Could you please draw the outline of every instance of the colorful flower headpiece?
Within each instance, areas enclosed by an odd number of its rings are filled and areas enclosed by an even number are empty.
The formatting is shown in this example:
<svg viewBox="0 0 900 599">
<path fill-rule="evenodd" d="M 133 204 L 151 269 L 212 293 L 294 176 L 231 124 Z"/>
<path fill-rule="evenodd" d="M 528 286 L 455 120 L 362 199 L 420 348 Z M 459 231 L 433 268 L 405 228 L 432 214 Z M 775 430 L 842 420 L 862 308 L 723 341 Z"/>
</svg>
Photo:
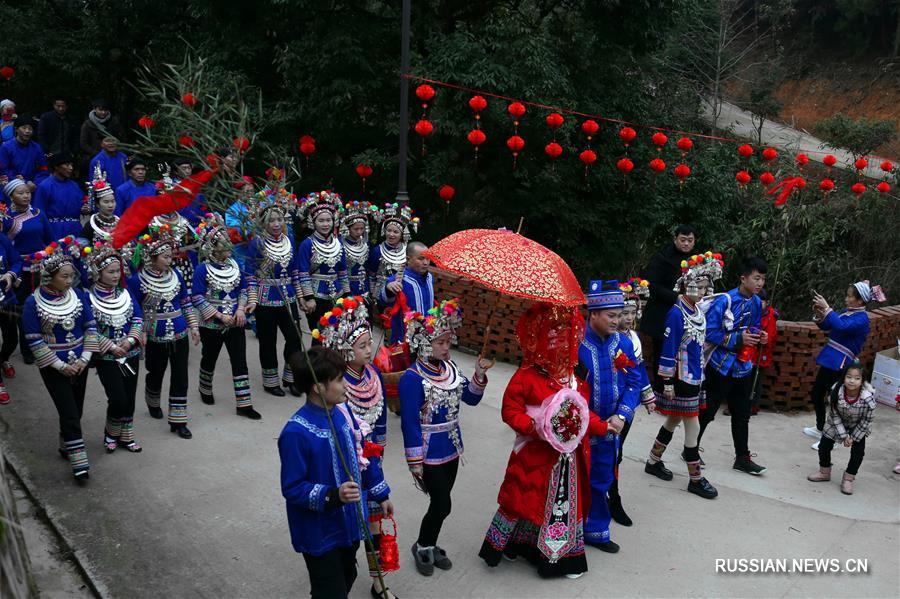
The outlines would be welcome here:
<svg viewBox="0 0 900 599">
<path fill-rule="evenodd" d="M 196 229 L 197 236 L 199 241 L 199 257 L 204 260 L 210 256 L 217 248 L 222 249 L 231 249 L 233 246 L 228 228 L 227 228 L 221 215 L 211 213 L 207 213 Z"/>
<path fill-rule="evenodd" d="M 308 194 L 299 207 L 300 214 L 307 216 L 307 225 L 310 229 L 314 229 L 314 222 L 316 215 L 325 210 L 329 211 L 334 219 L 336 220 L 337 215 L 342 206 L 342 201 L 339 194 L 325 190 Z"/>
<path fill-rule="evenodd" d="M 404 242 L 408 242 L 411 237 L 411 232 L 417 232 L 420 219 L 414 216 L 413 210 L 408 206 L 400 206 L 400 203 L 386 203 L 383 209 L 378 209 L 372 213 L 376 221 L 381 223 L 381 234 L 384 238 L 387 225 L 393 223 L 399 226 L 402 232 Z"/>
<path fill-rule="evenodd" d="M 87 245 L 81 248 L 81 256 L 87 266 L 89 275 L 92 281 L 96 282 L 99 281 L 99 273 L 113 262 L 117 261 L 124 267 L 124 262 L 122 254 L 109 243 L 105 243 L 101 241 L 96 241 L 93 246 Z M 120 284 L 124 279 L 120 279 Z"/>
<path fill-rule="evenodd" d="M 298 201 L 297 196 L 286 189 L 282 187 L 275 188 L 271 187 L 267 187 L 257 192 L 253 197 L 252 202 L 255 214 L 258 219 L 264 219 L 270 210 L 274 209 L 280 212 L 285 218 L 289 215 L 294 213 L 298 208 Z"/>
<path fill-rule="evenodd" d="M 715 253 L 711 251 L 707 251 L 702 254 L 693 255 L 688 259 L 681 262 L 682 275 L 676 283 L 675 291 L 687 290 L 690 287 L 695 287 L 698 280 L 702 278 L 708 279 L 710 283 L 710 293 L 712 284 L 723 276 L 724 262 L 720 253 Z"/>
<path fill-rule="evenodd" d="M 320 318 L 318 327 L 312 331 L 312 338 L 321 341 L 324 346 L 341 352 L 345 360 L 351 360 L 353 356 L 352 346 L 363 333 L 370 332 L 370 325 L 367 319 L 368 315 L 365 300 L 359 296 L 338 299 L 334 307 Z"/>
<path fill-rule="evenodd" d="M 172 228 L 167 223 L 159 226 L 153 226 L 149 227 L 149 233 L 145 233 L 137 239 L 134 258 L 135 266 L 141 261 L 145 263 L 150 262 L 152 258 L 162 253 L 167 249 L 174 251 L 177 247 L 177 242 L 173 236 Z"/>
<path fill-rule="evenodd" d="M 67 236 L 65 238 L 52 242 L 42 250 L 25 256 L 24 260 L 34 265 L 38 265 L 41 276 L 42 284 L 65 264 L 72 264 L 80 257 L 81 247 L 74 236 Z"/>
<path fill-rule="evenodd" d="M 411 352 L 421 358 L 427 358 L 431 356 L 431 343 L 439 337 L 447 333 L 452 335 L 452 342 L 456 341 L 456 331 L 462 323 L 461 311 L 458 298 L 443 301 L 423 314 L 419 312 L 409 312 L 404 317 L 406 328 L 406 340 L 409 345 Z"/>
<path fill-rule="evenodd" d="M 634 303 L 639 299 L 649 297 L 649 281 L 635 277 L 619 284 L 619 289 L 624 293 L 625 297 L 626 303 L 630 302 Z"/>
<path fill-rule="evenodd" d="M 354 224 L 360 222 L 365 223 L 365 233 L 363 238 L 368 240 L 370 231 L 370 222 L 374 219 L 377 209 L 374 205 L 367 201 L 353 201 L 346 204 L 342 207 L 339 213 L 339 231 L 341 235 L 345 237 L 349 235 L 349 228 Z"/>
</svg>

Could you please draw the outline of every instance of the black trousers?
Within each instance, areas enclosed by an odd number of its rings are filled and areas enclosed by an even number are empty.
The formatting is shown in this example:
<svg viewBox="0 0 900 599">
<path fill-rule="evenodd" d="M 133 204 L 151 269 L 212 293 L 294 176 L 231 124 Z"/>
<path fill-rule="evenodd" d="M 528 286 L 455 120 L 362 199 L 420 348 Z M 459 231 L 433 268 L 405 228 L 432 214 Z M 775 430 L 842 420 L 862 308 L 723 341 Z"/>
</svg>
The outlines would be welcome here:
<svg viewBox="0 0 900 599">
<path fill-rule="evenodd" d="M 223 345 L 226 349 L 231 363 L 232 376 L 243 376 L 248 374 L 248 367 L 246 357 L 246 340 L 244 328 L 232 327 L 222 330 L 200 327 L 200 334 L 202 346 L 200 368 L 208 372 L 213 372 Z"/>
<path fill-rule="evenodd" d="M 56 407 L 59 416 L 60 426 L 60 435 L 64 441 L 75 441 L 83 438 L 80 422 L 82 416 L 85 394 L 88 369 L 84 369 L 77 377 L 68 377 L 51 367 L 40 368 L 40 375 Z"/>
<path fill-rule="evenodd" d="M 860 441 L 854 441 L 850 448 L 850 458 L 846 470 L 847 474 L 856 475 L 865 455 L 865 438 Z M 831 460 L 831 453 L 836 442 L 826 436 L 822 436 L 819 443 L 819 462 L 821 467 L 829 467 L 832 465 Z"/>
<path fill-rule="evenodd" d="M 309 573 L 312 599 L 346 599 L 357 577 L 357 565 L 356 554 L 360 544 L 356 542 L 351 547 L 341 547 L 333 549 L 320 556 L 314 556 L 304 552 L 303 556 Z"/>
<path fill-rule="evenodd" d="M 148 341 L 145 348 L 145 357 L 147 373 L 145 379 L 145 392 L 148 405 L 154 407 L 159 407 L 163 379 L 167 366 L 171 366 L 169 389 L 169 411 L 168 420 L 170 424 L 187 424 L 188 359 L 189 355 L 189 342 L 187 336 L 176 341 L 166 342 Z"/>
<path fill-rule="evenodd" d="M 422 547 L 435 546 L 444 521 L 449 516 L 452 508 L 451 493 L 457 475 L 459 464 L 459 457 L 441 465 L 424 465 L 423 472 L 423 481 L 430 500 L 428 509 L 422 521 L 418 538 L 418 545 Z"/>
<path fill-rule="evenodd" d="M 277 385 L 278 359 L 277 354 L 277 333 L 279 329 L 285 339 L 283 355 L 286 364 L 289 364 L 289 358 L 294 352 L 301 351 L 301 341 L 294 323 L 299 317 L 295 302 L 290 304 L 290 312 L 282 306 L 258 306 L 255 312 L 257 324 L 257 336 L 259 340 L 260 352 L 260 365 L 264 372 L 264 385 L 271 386 L 266 381 L 265 371 L 274 371 Z"/>
<path fill-rule="evenodd" d="M 706 393 L 706 409 L 699 413 L 700 433 L 698 440 L 698 445 L 708 424 L 714 420 L 716 413 L 723 402 L 727 405 L 730 412 L 732 437 L 736 456 L 741 457 L 749 455 L 748 441 L 749 435 L 749 423 L 751 412 L 750 404 L 753 379 L 752 374 L 741 378 L 737 378 L 720 374 L 709 365 L 705 370 L 706 379 L 704 385 Z"/>
<path fill-rule="evenodd" d="M 127 374 L 115 360 L 97 360 L 95 364 L 98 377 L 108 398 L 107 413 L 107 420 L 115 420 L 134 417 L 135 401 L 140 363 L 140 354 L 125 360 L 135 374 Z"/>
<path fill-rule="evenodd" d="M 824 430 L 826 415 L 826 402 L 829 392 L 833 386 L 840 379 L 840 372 L 820 366 L 811 392 L 811 399 L 815 409 L 816 419 L 816 428 L 820 431 Z"/>
<path fill-rule="evenodd" d="M 307 321 L 310 331 L 311 331 L 319 326 L 319 320 L 323 315 L 334 307 L 334 301 L 317 298 L 313 298 L 316 304 L 316 308 L 313 312 L 306 314 Z M 312 344 L 315 345 L 321 345 L 320 341 L 313 339 Z"/>
</svg>

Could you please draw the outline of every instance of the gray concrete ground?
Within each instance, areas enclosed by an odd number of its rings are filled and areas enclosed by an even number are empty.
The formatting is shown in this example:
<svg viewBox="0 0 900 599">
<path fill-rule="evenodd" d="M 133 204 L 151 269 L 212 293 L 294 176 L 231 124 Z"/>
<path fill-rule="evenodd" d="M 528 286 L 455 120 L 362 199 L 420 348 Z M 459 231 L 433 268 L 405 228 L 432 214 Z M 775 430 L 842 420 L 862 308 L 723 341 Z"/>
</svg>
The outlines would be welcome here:
<svg viewBox="0 0 900 599">
<path fill-rule="evenodd" d="M 721 491 L 718 499 L 709 502 L 686 493 L 686 469 L 678 458 L 679 431 L 666 458 L 677 477 L 667 484 L 642 472 L 643 461 L 662 418 L 640 413 L 627 441 L 621 475 L 622 496 L 636 524 L 629 529 L 614 525 L 612 536 L 623 548 L 613 556 L 588 547 L 589 572 L 579 580 L 541 580 L 526 563 L 505 563 L 492 571 L 476 555 L 496 506 L 496 497 L 514 435 L 499 419 L 500 398 L 514 366 L 497 363 L 482 405 L 461 411 L 467 462 L 461 469 L 453 495 L 454 509 L 439 540 L 454 561 L 454 568 L 425 579 L 416 573 L 409 552 L 427 501 L 414 487 L 405 465 L 398 417 L 391 416 L 385 468 L 397 513 L 402 569 L 388 576 L 388 585 L 402 597 L 533 597 L 664 596 L 897 597 L 900 586 L 900 478 L 890 472 L 900 454 L 900 414 L 881 406 L 853 497 L 841 495 L 837 482 L 813 484 L 804 479 L 818 461 L 801 429 L 811 417 L 763 413 L 751 420 L 751 446 L 769 471 L 760 478 L 732 471 L 728 417 L 719 416 L 704 439 L 707 478 Z M 56 453 L 57 415 L 34 369 L 15 362 L 20 375 L 8 383 L 14 401 L 0 408 L 0 418 L 8 427 L 2 440 L 6 454 L 105 596 L 127 598 L 159 597 L 264 598 L 309 596 L 304 560 L 291 549 L 279 484 L 279 465 L 275 441 L 285 421 L 301 403 L 294 397 L 279 399 L 261 393 L 256 340 L 250 335 L 248 341 L 255 405 L 264 417 L 259 423 L 236 417 L 225 355 L 215 378 L 216 406 L 202 405 L 193 380 L 190 397 L 192 440 L 181 440 L 169 432 L 166 423 L 149 418 L 139 393 L 136 430 L 145 452 L 104 454 L 101 442 L 105 403 L 98 380 L 91 375 L 83 423 L 93 470 L 88 487 L 77 488 L 65 463 Z M 716 558 L 810 558 L 868 558 L 868 573 L 790 574 L 716 573 Z M 356 584 L 352 597 L 369 597 L 369 584 L 363 575 Z M 850 452 L 839 448 L 834 455 L 839 473 Z M 191 348 L 191 372 L 198 372 L 199 350 Z M 456 355 L 465 371 L 472 370 L 472 357 Z"/>
</svg>

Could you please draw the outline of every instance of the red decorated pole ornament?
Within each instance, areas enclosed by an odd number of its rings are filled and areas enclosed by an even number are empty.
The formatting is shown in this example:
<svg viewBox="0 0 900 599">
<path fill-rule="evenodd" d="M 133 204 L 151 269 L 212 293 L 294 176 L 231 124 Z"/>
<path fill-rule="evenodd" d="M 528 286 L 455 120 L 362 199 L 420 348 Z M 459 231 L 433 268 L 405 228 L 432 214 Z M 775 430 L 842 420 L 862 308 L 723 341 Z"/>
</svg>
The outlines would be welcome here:
<svg viewBox="0 0 900 599">
<path fill-rule="evenodd" d="M 0 77 L 8 81 L 12 79 L 15 74 L 15 69 L 9 66 L 3 66 L 0 70 Z"/>
<path fill-rule="evenodd" d="M 748 158 L 752 155 L 754 151 L 752 146 L 748 144 L 744 144 L 738 147 L 738 151 L 739 155 L 743 158 Z"/>
<path fill-rule="evenodd" d="M 514 171 L 517 165 L 517 158 L 518 154 L 522 151 L 525 145 L 524 139 L 518 135 L 514 135 L 509 137 L 506 143 L 507 146 L 512 153 L 514 158 Z"/>
<path fill-rule="evenodd" d="M 629 127 L 623 127 L 619 132 L 619 136 L 621 140 L 627 148 L 631 142 L 635 139 L 637 134 L 633 128 Z"/>
<path fill-rule="evenodd" d="M 654 158 L 656 159 L 651 160 L 649 164 L 650 168 L 657 173 L 663 172 L 666 168 L 666 164 L 663 160 L 659 158 Z"/>
<path fill-rule="evenodd" d="M 483 111 L 487 106 L 487 102 L 484 97 L 479 95 L 475 95 L 470 99 L 468 103 L 471 109 L 475 115 L 476 120 L 480 119 L 479 113 Z"/>
<path fill-rule="evenodd" d="M 778 154 L 776 150 L 772 148 L 765 148 L 762 153 L 762 158 L 766 161 L 772 161 L 776 159 Z"/>
<path fill-rule="evenodd" d="M 809 157 L 805 154 L 801 153 L 796 155 L 795 159 L 799 169 L 802 170 L 810 161 Z"/>
<path fill-rule="evenodd" d="M 631 159 L 624 157 L 619 160 L 616 165 L 617 169 L 625 175 L 629 174 L 633 169 L 634 165 Z"/>
<path fill-rule="evenodd" d="M 857 171 L 861 171 L 865 170 L 868 166 L 868 160 L 865 158 L 859 158 L 853 163 Z"/>
<path fill-rule="evenodd" d="M 760 183 L 765 186 L 771 185 L 775 180 L 774 175 L 770 172 L 766 171 L 761 174 L 759 178 Z"/>
<path fill-rule="evenodd" d="M 833 180 L 829 178 L 824 178 L 820 181 L 819 186 L 820 189 L 823 193 L 823 195 L 826 195 L 834 190 L 835 184 Z"/>
<path fill-rule="evenodd" d="M 752 179 L 752 177 L 749 172 L 745 170 L 741 170 L 736 173 L 735 178 L 738 183 L 740 188 L 743 189 L 749 184 Z"/>
<path fill-rule="evenodd" d="M 249 139 L 243 136 L 239 136 L 234 139 L 233 142 L 234 147 L 242 154 L 249 150 L 251 144 Z"/>
<path fill-rule="evenodd" d="M 154 127 L 155 127 L 156 123 L 154 119 L 148 115 L 144 115 L 138 119 L 138 125 L 146 131 Z"/>
<path fill-rule="evenodd" d="M 445 203 L 449 204 L 455 195 L 455 188 L 448 184 L 445 184 L 440 187 L 438 192 L 439 196 Z"/>
<path fill-rule="evenodd" d="M 517 135 L 521 117 L 526 113 L 526 107 L 520 102 L 516 101 L 509 104 L 508 109 L 508 113 L 512 116 L 514 125 L 514 131 Z"/>
<path fill-rule="evenodd" d="M 424 157 L 426 153 L 425 142 L 425 138 L 430 135 L 431 135 L 434 129 L 433 124 L 428 120 L 423 118 L 416 123 L 414 127 L 415 132 L 422 138 L 422 154 Z"/>
<path fill-rule="evenodd" d="M 303 135 L 299 140 L 299 150 L 305 156 L 307 167 L 309 164 L 309 159 L 316 151 L 315 139 L 309 135 Z"/>
<path fill-rule="evenodd" d="M 830 169 L 836 165 L 838 159 L 834 155 L 828 154 L 823 159 L 823 163 Z"/>
<path fill-rule="evenodd" d="M 549 157 L 554 159 L 559 157 L 562 153 L 563 149 L 561 145 L 554 141 L 549 143 L 545 147 L 545 152 Z"/>
<path fill-rule="evenodd" d="M 866 190 L 866 185 L 860 182 L 858 182 L 851 186 L 851 191 L 859 198 Z"/>
<path fill-rule="evenodd" d="M 546 122 L 549 127 L 554 131 L 560 127 L 561 127 L 564 122 L 564 118 L 558 113 L 555 112 L 550 114 L 546 117 Z"/>
<path fill-rule="evenodd" d="M 890 192 L 891 188 L 888 182 L 886 181 L 881 181 L 876 187 L 877 190 L 881 193 L 886 193 Z"/>
<path fill-rule="evenodd" d="M 415 91 L 417 98 L 422 102 L 423 112 L 427 109 L 428 103 L 434 98 L 435 94 L 434 88 L 427 84 L 418 85 Z"/>
<path fill-rule="evenodd" d="M 373 169 L 369 166 L 365 164 L 358 164 L 355 169 L 357 175 L 361 178 L 362 182 L 362 189 L 365 194 L 366 181 L 373 173 Z"/>
<path fill-rule="evenodd" d="M 883 172 L 887 173 L 891 173 L 894 167 L 893 163 L 887 160 L 885 160 L 880 164 L 880 168 Z"/>
<path fill-rule="evenodd" d="M 678 149 L 682 152 L 682 156 L 686 155 L 686 153 L 692 149 L 694 144 L 690 138 L 686 137 L 681 137 L 676 143 Z"/>
<path fill-rule="evenodd" d="M 668 141 L 668 137 L 662 132 L 656 132 L 651 138 L 652 143 L 656 146 L 657 152 L 661 151 Z"/>
<path fill-rule="evenodd" d="M 682 190 L 687 177 L 691 174 L 691 170 L 689 166 L 683 163 L 675 166 L 674 173 L 679 180 L 679 186 Z"/>
<path fill-rule="evenodd" d="M 579 160 L 584 164 L 585 168 L 585 178 L 587 177 L 587 173 L 588 167 L 594 163 L 597 159 L 597 154 L 591 149 L 586 149 L 579 154 Z"/>
<path fill-rule="evenodd" d="M 592 139 L 595 134 L 596 135 L 599 130 L 599 125 L 595 120 L 589 119 L 582 123 L 581 128 L 582 131 L 586 136 L 589 143 Z"/>
</svg>

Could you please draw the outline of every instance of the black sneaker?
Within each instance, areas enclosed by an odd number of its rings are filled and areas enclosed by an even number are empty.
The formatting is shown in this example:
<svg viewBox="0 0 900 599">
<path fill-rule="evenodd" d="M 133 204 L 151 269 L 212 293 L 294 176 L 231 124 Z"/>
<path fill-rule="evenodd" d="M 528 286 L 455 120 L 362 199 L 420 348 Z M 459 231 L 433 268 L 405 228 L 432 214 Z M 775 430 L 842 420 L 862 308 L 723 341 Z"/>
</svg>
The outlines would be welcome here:
<svg viewBox="0 0 900 599">
<path fill-rule="evenodd" d="M 750 454 L 745 456 L 737 457 L 734 462 L 733 469 L 754 475 L 759 475 L 763 473 L 768 469 L 755 463 L 751 458 L 756 456 L 756 454 Z"/>
<path fill-rule="evenodd" d="M 433 550 L 420 551 L 417 543 L 414 543 L 411 549 L 413 554 L 417 569 L 419 573 L 425 576 L 432 576 L 434 571 L 434 563 Z"/>
<path fill-rule="evenodd" d="M 709 483 L 705 477 L 701 477 L 700 481 L 690 481 L 687 490 L 690 492 L 706 499 L 712 499 L 718 496 L 718 491 Z"/>
<path fill-rule="evenodd" d="M 665 481 L 671 481 L 673 478 L 673 474 L 670 470 L 666 468 L 663 461 L 661 461 L 651 465 L 649 461 L 645 463 L 645 472 L 655 476 Z"/>
</svg>

